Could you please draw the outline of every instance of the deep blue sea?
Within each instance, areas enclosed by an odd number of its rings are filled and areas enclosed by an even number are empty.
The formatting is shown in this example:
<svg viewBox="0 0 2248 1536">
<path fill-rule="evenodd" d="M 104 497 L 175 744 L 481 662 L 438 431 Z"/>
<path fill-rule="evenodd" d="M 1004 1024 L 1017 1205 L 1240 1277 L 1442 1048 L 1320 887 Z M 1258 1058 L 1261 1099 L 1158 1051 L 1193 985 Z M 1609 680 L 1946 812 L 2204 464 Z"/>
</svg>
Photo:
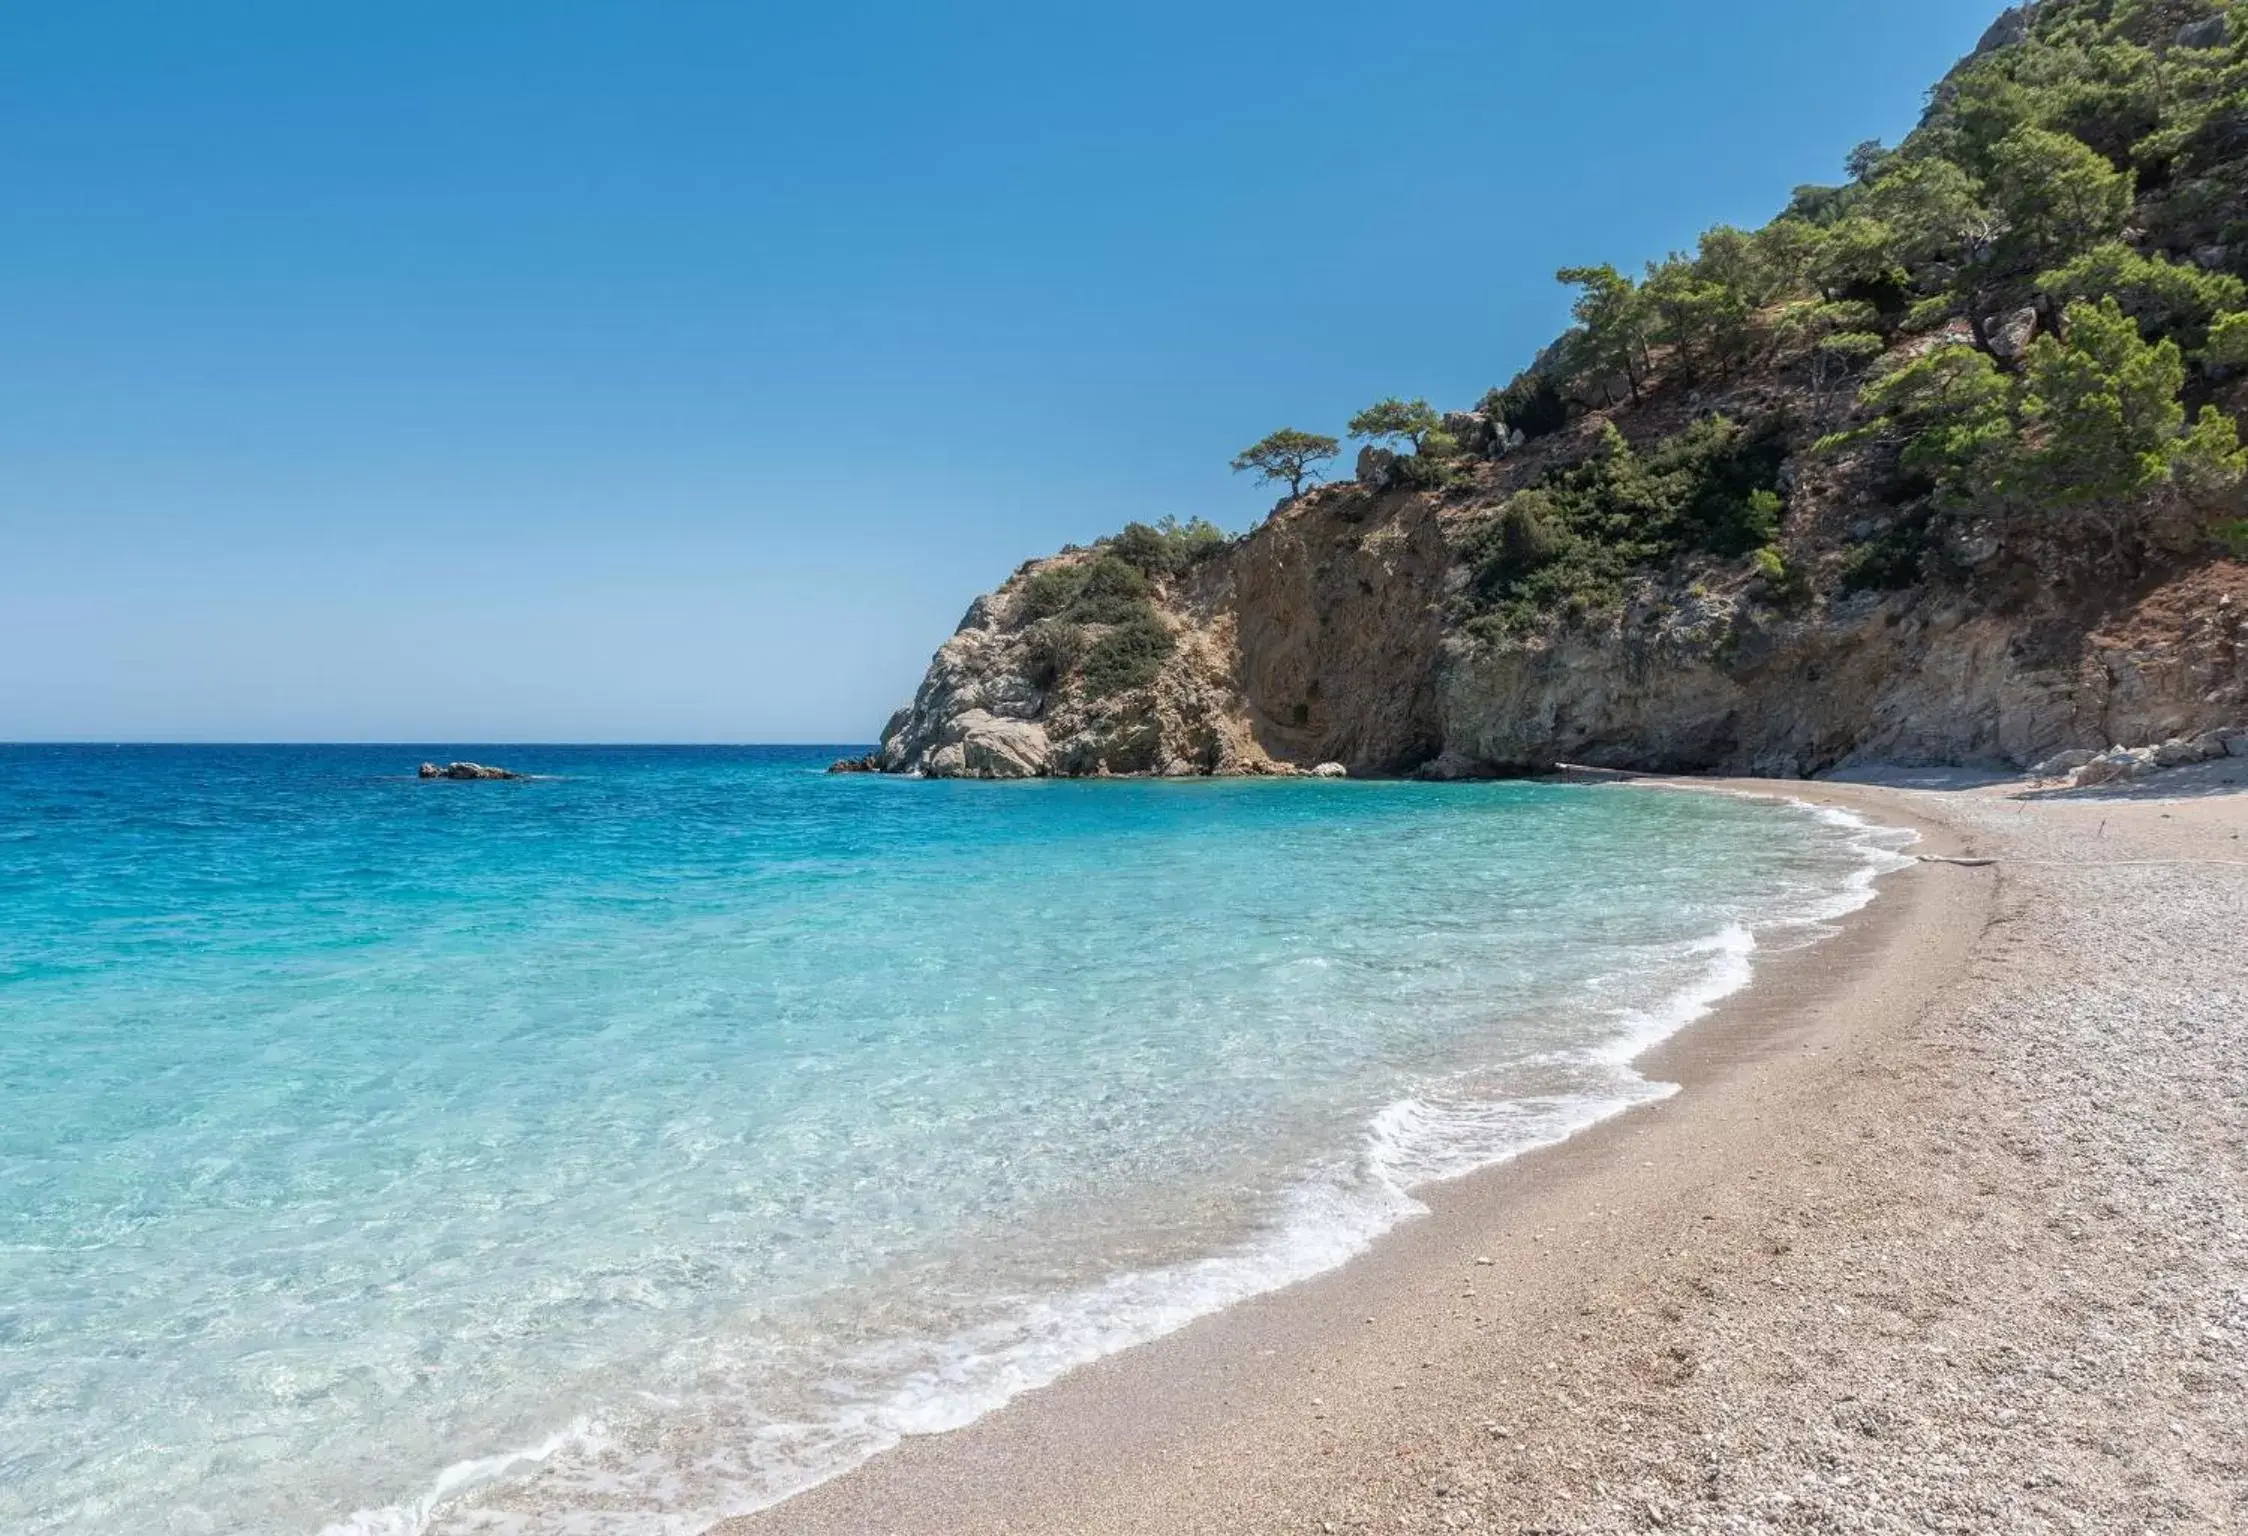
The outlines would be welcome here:
<svg viewBox="0 0 2248 1536">
<path fill-rule="evenodd" d="M 838 749 L 0 747 L 0 1529 L 12 1533 L 684 1533 L 783 1496 L 912 1434 L 956 1425 L 1076 1364 L 1340 1262 L 1417 1209 L 1414 1187 L 1495 1161 L 1668 1091 L 1631 1070 L 1632 1055 L 1744 981 L 1757 948 L 1802 942 L 1868 895 L 1897 838 L 1796 806 L 1630 788 L 1281 782 L 956 784 L 823 774 Z M 546 776 L 521 783 L 420 783 L 416 762 L 470 756 Z"/>
</svg>

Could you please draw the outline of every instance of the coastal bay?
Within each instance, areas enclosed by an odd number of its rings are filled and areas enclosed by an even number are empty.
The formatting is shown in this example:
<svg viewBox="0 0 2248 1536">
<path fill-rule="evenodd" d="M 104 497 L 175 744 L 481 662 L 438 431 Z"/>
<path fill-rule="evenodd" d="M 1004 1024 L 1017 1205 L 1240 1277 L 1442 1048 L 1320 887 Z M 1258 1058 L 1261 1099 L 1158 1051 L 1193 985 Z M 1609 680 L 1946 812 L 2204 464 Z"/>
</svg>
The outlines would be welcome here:
<svg viewBox="0 0 2248 1536">
<path fill-rule="evenodd" d="M 1461 8 L 1378 48 L 1359 8 L 542 7 L 504 14 L 57 8 L 11 36 L 4 142 L 18 144 L 9 534 L 0 566 L 0 1536 L 1624 1536 L 2141 1536 L 2248 1530 L 2248 0 L 1929 0 L 1880 6 Z M 1350 58 L 1306 83 L 1275 69 L 1285 38 Z"/>
<path fill-rule="evenodd" d="M 1922 830 L 1919 852 L 1995 863 L 1924 863 L 1884 878 L 1883 895 L 1828 942 L 1762 963 L 1755 983 L 1643 1063 L 1687 1090 L 1493 1170 L 1424 1192 L 1431 1211 L 1344 1268 L 1085 1369 L 958 1433 L 910 1441 L 855 1473 L 723 1530 L 727 1536 L 822 1536 L 831 1532 L 1261 1532 L 1343 1530 L 2233 1530 L 2248 1501 L 2241 1272 L 2248 1267 L 2248 1064 L 2236 948 L 2248 924 L 2248 809 L 2239 762 L 2180 771 L 2153 788 L 2038 796 L 2017 783 L 1971 790 L 1716 781 L 1707 786 L 1788 795 Z"/>
<path fill-rule="evenodd" d="M 1796 807 L 1568 785 L 1283 782 L 951 784 L 825 775 L 821 749 L 511 748 L 512 783 L 431 782 L 396 748 L 29 748 L 0 751 L 8 804 L 1 955 L 13 1028 L 0 1038 L 0 1441 L 36 1447 L 0 1490 L 0 1527 L 102 1536 L 117 1528 L 338 1533 L 606 1529 L 666 1536 L 772 1503 L 914 1436 L 966 1422 L 1069 1370 L 1339 1264 L 1421 1210 L 1415 1191 L 1675 1091 L 1629 1061 L 1747 978 L 1751 958 L 1863 903 L 1897 839 Z"/>
</svg>

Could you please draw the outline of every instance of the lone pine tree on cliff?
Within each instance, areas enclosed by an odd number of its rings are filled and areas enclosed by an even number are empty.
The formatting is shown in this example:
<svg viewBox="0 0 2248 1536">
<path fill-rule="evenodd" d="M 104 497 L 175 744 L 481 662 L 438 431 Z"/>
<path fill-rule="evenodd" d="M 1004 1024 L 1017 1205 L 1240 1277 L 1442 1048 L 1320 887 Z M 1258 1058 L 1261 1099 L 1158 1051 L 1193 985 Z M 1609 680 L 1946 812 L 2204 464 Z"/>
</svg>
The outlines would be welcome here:
<svg viewBox="0 0 2248 1536">
<path fill-rule="evenodd" d="M 1318 479 L 1318 468 L 1338 457 L 1340 446 L 1337 438 L 1282 428 L 1251 446 L 1235 458 L 1231 468 L 1237 473 L 1253 469 L 1259 472 L 1258 484 L 1282 481 L 1289 483 L 1291 499 L 1301 496 L 1305 479 Z"/>
</svg>

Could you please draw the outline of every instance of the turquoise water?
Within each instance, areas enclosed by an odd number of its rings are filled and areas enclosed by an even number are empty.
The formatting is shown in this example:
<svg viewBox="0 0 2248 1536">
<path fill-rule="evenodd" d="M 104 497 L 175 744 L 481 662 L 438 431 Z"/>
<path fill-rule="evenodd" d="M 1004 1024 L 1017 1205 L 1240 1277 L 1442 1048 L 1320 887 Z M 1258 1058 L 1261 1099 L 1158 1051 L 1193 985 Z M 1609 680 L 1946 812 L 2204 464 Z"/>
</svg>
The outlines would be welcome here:
<svg viewBox="0 0 2248 1536">
<path fill-rule="evenodd" d="M 829 753 L 781 749 L 0 748 L 0 1530 L 32 1533 L 685 1532 L 777 1498 L 910 1434 L 956 1425 L 1077 1363 L 1340 1261 L 1415 1209 L 1413 1186 L 1495 1160 L 1665 1091 L 1629 1070 L 1630 1055 L 1744 979 L 1755 946 L 1798 942 L 1865 897 L 1886 838 L 1792 806 L 1622 789 L 1285 782 L 984 785 L 823 776 Z M 415 761 L 466 754 L 553 776 L 528 783 L 420 784 Z"/>
</svg>

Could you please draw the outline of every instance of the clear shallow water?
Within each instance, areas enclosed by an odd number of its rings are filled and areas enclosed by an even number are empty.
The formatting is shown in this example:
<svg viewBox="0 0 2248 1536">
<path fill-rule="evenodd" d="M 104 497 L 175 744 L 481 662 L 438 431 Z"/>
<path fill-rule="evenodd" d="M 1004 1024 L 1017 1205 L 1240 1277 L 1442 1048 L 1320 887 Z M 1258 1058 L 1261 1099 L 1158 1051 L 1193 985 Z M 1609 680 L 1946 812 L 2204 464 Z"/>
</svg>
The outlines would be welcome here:
<svg viewBox="0 0 2248 1536">
<path fill-rule="evenodd" d="M 824 750 L 0 747 L 0 1530 L 34 1532 L 682 1532 L 772 1500 L 911 1433 L 953 1426 L 1074 1364 L 1337 1262 L 1413 1211 L 1412 1186 L 1490 1162 L 1666 1091 L 1629 1071 L 1630 1055 L 1745 979 L 1755 945 L 1797 942 L 1864 897 L 1893 840 L 1804 810 L 1712 796 L 1544 786 L 1274 783 L 970 785 L 823 776 Z M 422 757 L 460 754 L 557 776 L 523 784 L 421 784 L 407 775 Z"/>
</svg>

